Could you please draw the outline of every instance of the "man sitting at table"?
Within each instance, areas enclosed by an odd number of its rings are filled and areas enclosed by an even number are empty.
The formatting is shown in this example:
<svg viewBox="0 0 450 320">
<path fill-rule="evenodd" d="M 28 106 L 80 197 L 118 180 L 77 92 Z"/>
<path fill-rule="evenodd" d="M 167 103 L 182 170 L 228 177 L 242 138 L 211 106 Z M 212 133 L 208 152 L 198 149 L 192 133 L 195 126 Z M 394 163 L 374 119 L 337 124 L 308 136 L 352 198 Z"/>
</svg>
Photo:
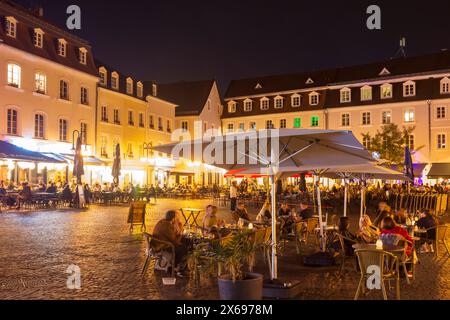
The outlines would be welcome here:
<svg viewBox="0 0 450 320">
<path fill-rule="evenodd" d="M 180 277 L 184 276 L 183 270 L 185 267 L 185 259 L 187 255 L 188 251 L 188 245 L 182 241 L 182 236 L 177 232 L 176 221 L 176 211 L 171 210 L 166 213 L 165 218 L 159 221 L 154 228 L 153 235 L 156 239 L 164 241 L 169 242 L 175 247 L 175 266 L 171 266 L 177 268 L 177 273 Z M 151 245 L 154 250 L 158 251 L 163 250 L 170 252 L 172 250 L 165 245 L 157 241 L 152 239 Z"/>
<path fill-rule="evenodd" d="M 243 202 L 239 202 L 236 209 L 233 213 L 233 217 L 236 222 L 238 222 L 239 219 L 244 219 L 242 220 L 250 221 L 250 218 L 247 209 L 246 210 L 245 205 Z"/>
<path fill-rule="evenodd" d="M 302 201 L 300 204 L 300 210 L 299 214 L 298 214 L 301 219 L 301 220 L 305 220 L 313 218 L 314 214 L 312 210 L 309 207 L 306 201 Z"/>
<path fill-rule="evenodd" d="M 28 201 L 30 201 L 32 197 L 32 194 L 31 189 L 27 182 L 24 182 L 22 185 L 22 189 L 16 199 L 17 204 L 18 204 L 16 209 L 20 209 L 21 202 L 22 203 Z"/>
<path fill-rule="evenodd" d="M 285 218 L 290 217 L 291 213 L 291 211 L 287 203 L 283 203 L 280 208 L 278 212 L 278 217 L 282 218 L 281 217 Z"/>
<path fill-rule="evenodd" d="M 52 193 L 50 194 L 57 193 L 57 189 L 54 183 L 52 182 L 51 182 L 49 187 L 47 188 L 45 192 L 48 193 Z"/>
<path fill-rule="evenodd" d="M 420 242 L 421 248 L 421 252 L 434 252 L 434 249 L 432 245 L 432 241 L 436 239 L 436 229 L 431 229 L 436 227 L 436 222 L 431 214 L 428 209 L 422 209 L 420 212 L 420 217 L 416 224 L 418 228 L 426 230 L 432 228 L 425 233 L 420 234 L 421 239 Z M 431 242 L 430 249 L 427 242 Z"/>
</svg>

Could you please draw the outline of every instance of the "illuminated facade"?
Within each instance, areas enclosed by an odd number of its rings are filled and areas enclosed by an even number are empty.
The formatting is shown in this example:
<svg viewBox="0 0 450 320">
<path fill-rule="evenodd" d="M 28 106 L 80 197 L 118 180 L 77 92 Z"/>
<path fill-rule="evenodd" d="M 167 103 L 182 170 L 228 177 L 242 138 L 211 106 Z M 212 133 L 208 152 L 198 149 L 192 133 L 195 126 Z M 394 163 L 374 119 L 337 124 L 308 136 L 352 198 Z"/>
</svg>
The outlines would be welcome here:
<svg viewBox="0 0 450 320">
<path fill-rule="evenodd" d="M 437 53 L 414 57 L 401 58 L 364 65 L 304 73 L 236 80 L 231 82 L 225 96 L 225 106 L 222 118 L 222 124 L 224 133 L 269 128 L 293 128 L 350 130 L 367 148 L 367 142 L 363 138 L 363 134 L 369 133 L 373 136 L 384 124 L 396 123 L 400 128 L 414 126 L 415 130 L 406 143 L 414 150 L 413 157 L 415 163 L 450 162 L 450 148 L 447 140 L 450 134 L 450 54 L 447 50 Z"/>
</svg>

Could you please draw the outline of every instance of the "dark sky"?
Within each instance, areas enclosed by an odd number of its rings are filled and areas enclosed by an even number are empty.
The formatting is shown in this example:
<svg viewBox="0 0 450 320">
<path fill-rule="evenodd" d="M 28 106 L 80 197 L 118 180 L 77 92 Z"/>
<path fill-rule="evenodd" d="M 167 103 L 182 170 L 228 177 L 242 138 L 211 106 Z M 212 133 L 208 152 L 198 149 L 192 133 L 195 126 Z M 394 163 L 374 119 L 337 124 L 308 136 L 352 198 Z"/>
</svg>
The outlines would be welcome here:
<svg viewBox="0 0 450 320">
<path fill-rule="evenodd" d="M 406 36 L 408 56 L 450 48 L 450 0 L 407 1 L 401 0 L 380 1 L 372 0 L 297 1 L 274 0 L 269 1 L 239 0 L 218 1 L 212 0 L 203 1 L 191 0 L 176 1 L 166 0 L 16 0 L 27 7 L 43 5 L 47 19 L 64 26 L 67 16 L 65 12 L 68 5 L 77 4 L 82 8 L 82 30 L 76 33 L 90 42 L 97 58 L 143 80 L 155 80 L 162 82 L 216 78 L 223 94 L 230 80 L 261 75 L 285 73 L 348 65 L 386 59 L 394 55 L 398 48 L 400 36 Z M 382 31 L 371 31 L 366 28 L 366 8 L 371 4 L 380 5 L 382 13 Z"/>
</svg>

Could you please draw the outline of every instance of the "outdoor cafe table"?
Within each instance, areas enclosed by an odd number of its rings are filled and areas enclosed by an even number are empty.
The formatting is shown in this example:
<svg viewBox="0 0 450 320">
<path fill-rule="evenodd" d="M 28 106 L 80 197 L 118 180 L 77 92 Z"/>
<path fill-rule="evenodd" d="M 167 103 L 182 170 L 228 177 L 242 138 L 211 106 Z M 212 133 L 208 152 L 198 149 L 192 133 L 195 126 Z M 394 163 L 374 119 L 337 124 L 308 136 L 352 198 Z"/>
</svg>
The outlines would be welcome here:
<svg viewBox="0 0 450 320">
<path fill-rule="evenodd" d="M 184 226 L 190 224 L 190 220 L 192 219 L 194 225 L 198 227 L 200 227 L 197 221 L 200 214 L 203 210 L 202 209 L 190 208 L 181 208 L 180 210 L 185 220 L 185 222 Z"/>
<path fill-rule="evenodd" d="M 392 245 L 383 245 L 383 249 L 377 249 L 375 244 L 356 243 L 358 244 L 353 244 L 352 247 L 356 250 L 372 250 L 376 249 L 382 251 L 386 251 L 395 254 L 399 254 L 404 253 L 405 249 L 405 247 L 404 246 Z"/>
</svg>

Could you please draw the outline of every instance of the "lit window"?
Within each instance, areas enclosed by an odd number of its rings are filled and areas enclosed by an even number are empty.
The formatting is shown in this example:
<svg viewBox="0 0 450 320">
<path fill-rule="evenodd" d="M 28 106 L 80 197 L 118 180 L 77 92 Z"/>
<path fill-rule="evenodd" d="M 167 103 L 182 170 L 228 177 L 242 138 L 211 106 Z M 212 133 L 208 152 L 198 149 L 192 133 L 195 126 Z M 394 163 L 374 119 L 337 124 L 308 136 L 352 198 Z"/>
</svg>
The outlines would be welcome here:
<svg viewBox="0 0 450 320">
<path fill-rule="evenodd" d="M 281 119 L 280 122 L 280 128 L 286 128 L 287 123 L 286 119 Z"/>
<path fill-rule="evenodd" d="M 159 131 L 163 131 L 163 122 L 161 117 L 158 117 L 158 127 Z"/>
<path fill-rule="evenodd" d="M 133 93 L 133 80 L 129 78 L 127 80 L 127 86 L 126 88 L 127 94 L 132 95 Z"/>
<path fill-rule="evenodd" d="M 187 130 L 188 132 L 188 126 L 189 128 L 188 123 L 188 121 L 182 121 L 181 124 L 182 131 L 186 132 Z"/>
<path fill-rule="evenodd" d="M 46 94 L 46 76 L 45 74 L 41 72 L 37 72 L 35 75 L 35 92 L 42 94 Z"/>
<path fill-rule="evenodd" d="M 64 80 L 60 80 L 60 99 L 69 100 L 69 87 L 68 82 Z"/>
<path fill-rule="evenodd" d="M 351 89 L 347 88 L 344 88 L 340 90 L 340 102 L 342 103 L 346 103 L 351 102 Z"/>
<path fill-rule="evenodd" d="M 363 145 L 366 149 L 370 149 L 371 145 L 370 138 L 366 136 L 364 136 L 363 139 L 362 143 Z"/>
<path fill-rule="evenodd" d="M 437 149 L 446 149 L 446 134 L 438 134 L 437 137 Z"/>
<path fill-rule="evenodd" d="M 271 120 L 267 120 L 266 123 L 266 129 L 274 129 L 273 121 Z"/>
<path fill-rule="evenodd" d="M 228 112 L 231 113 L 235 113 L 237 108 L 237 103 L 233 101 L 229 101 L 231 102 L 228 102 Z"/>
<path fill-rule="evenodd" d="M 381 87 L 380 93 L 381 95 L 381 99 L 388 99 L 393 97 L 393 92 L 392 85 L 390 84 L 383 84 Z"/>
<path fill-rule="evenodd" d="M 154 118 L 151 114 L 149 117 L 149 127 L 150 129 L 154 129 Z"/>
<path fill-rule="evenodd" d="M 134 157 L 133 150 L 133 146 L 131 142 L 129 142 L 127 148 L 127 156 L 131 159 L 135 158 Z"/>
<path fill-rule="evenodd" d="M 43 48 L 43 44 L 44 34 L 42 30 L 38 28 L 36 28 L 35 30 L 34 28 L 33 40 L 34 46 L 38 47 L 39 48 Z"/>
<path fill-rule="evenodd" d="M 436 110 L 436 118 L 439 119 L 445 119 L 446 117 L 446 107 L 444 107 L 440 106 L 442 107 L 437 107 Z"/>
<path fill-rule="evenodd" d="M 301 104 L 301 96 L 297 94 L 293 94 L 295 95 L 292 95 L 291 99 L 291 103 L 292 107 L 299 107 Z"/>
<path fill-rule="evenodd" d="M 81 132 L 80 130 L 82 144 L 85 145 L 87 145 L 88 139 L 87 140 L 88 135 L 88 131 L 87 123 L 82 122 L 80 125 L 81 127 Z"/>
<path fill-rule="evenodd" d="M 408 81 L 403 84 L 403 96 L 406 97 L 415 96 L 415 83 L 412 81 Z"/>
<path fill-rule="evenodd" d="M 79 62 L 82 64 L 86 65 L 87 63 L 87 49 L 85 48 L 80 48 L 79 51 Z"/>
<path fill-rule="evenodd" d="M 450 93 L 450 80 L 447 76 L 440 81 L 440 90 L 441 94 L 446 94 Z"/>
<path fill-rule="evenodd" d="M 413 109 L 407 109 L 406 111 L 405 109 L 404 118 L 404 122 L 414 122 L 415 120 L 415 110 Z"/>
<path fill-rule="evenodd" d="M 300 128 L 301 126 L 301 118 L 294 118 L 294 128 Z"/>
<path fill-rule="evenodd" d="M 367 101 L 372 100 L 372 87 L 368 86 L 365 86 L 361 88 L 361 101 Z"/>
<path fill-rule="evenodd" d="M 108 120 L 108 113 L 107 108 L 106 106 L 102 106 L 101 109 L 101 120 L 102 122 L 106 122 L 107 124 Z"/>
<path fill-rule="evenodd" d="M 102 67 L 102 69 L 101 67 L 99 71 L 100 79 L 100 85 L 101 85 L 105 86 L 107 83 L 107 73 L 106 69 Z"/>
<path fill-rule="evenodd" d="M 276 109 L 280 109 L 283 108 L 283 101 L 284 101 L 283 97 L 278 96 L 278 97 L 275 98 L 274 102 L 274 106 Z"/>
<path fill-rule="evenodd" d="M 362 115 L 362 125 L 370 125 L 371 123 L 371 113 L 369 112 L 363 112 Z"/>
<path fill-rule="evenodd" d="M 243 132 L 244 130 L 245 132 L 245 123 L 239 123 L 239 131 Z"/>
<path fill-rule="evenodd" d="M 11 135 L 17 135 L 18 133 L 18 111 L 14 109 L 8 109 L 7 112 L 7 133 Z"/>
<path fill-rule="evenodd" d="M 257 128 L 256 122 L 250 122 L 249 125 L 249 130 L 251 131 L 255 131 Z"/>
<path fill-rule="evenodd" d="M 6 20 L 6 33 L 8 36 L 16 38 L 17 32 L 17 20 L 13 17 L 7 17 Z"/>
<path fill-rule="evenodd" d="M 411 134 L 406 137 L 406 144 L 409 148 L 410 150 L 414 150 L 415 148 L 415 139 L 414 135 Z"/>
<path fill-rule="evenodd" d="M 62 141 L 67 141 L 68 123 L 69 122 L 65 119 L 60 119 L 59 122 L 59 140 Z"/>
<path fill-rule="evenodd" d="M 350 126 L 350 114 L 346 113 L 341 115 L 341 125 L 342 127 L 346 127 Z"/>
<path fill-rule="evenodd" d="M 269 108 L 270 102 L 268 98 L 265 97 L 260 100 L 260 106 L 261 110 L 268 110 Z"/>
<path fill-rule="evenodd" d="M 392 117 L 391 112 L 392 111 L 383 111 L 382 114 L 382 124 L 384 125 L 391 124 Z"/>
<path fill-rule="evenodd" d="M 22 87 L 21 86 L 21 68 L 19 65 L 15 64 L 8 64 L 8 76 L 7 74 L 8 80 L 8 85 L 11 86 L 18 88 Z"/>
<path fill-rule="evenodd" d="M 319 125 L 319 117 L 317 116 L 312 116 L 311 119 L 311 126 L 314 127 L 318 127 Z"/>
<path fill-rule="evenodd" d="M 230 133 L 234 132 L 234 125 L 233 123 L 229 123 L 227 126 L 227 132 Z"/>
<path fill-rule="evenodd" d="M 107 158 L 108 157 L 107 150 L 107 137 L 105 136 L 101 136 L 101 141 L 100 146 L 101 144 L 100 149 L 101 157 Z"/>
<path fill-rule="evenodd" d="M 252 110 L 252 100 L 248 99 L 244 101 L 244 111 L 247 112 L 251 112 Z"/>
<path fill-rule="evenodd" d="M 111 76 L 111 87 L 114 89 L 118 90 L 119 88 L 119 77 L 117 73 L 115 72 L 113 72 Z"/>
<path fill-rule="evenodd" d="M 318 105 L 319 101 L 319 94 L 315 92 L 311 93 L 310 92 L 309 99 L 309 104 L 312 105 Z"/>
<path fill-rule="evenodd" d="M 35 122 L 34 133 L 34 137 L 40 139 L 44 139 L 44 116 L 41 114 L 35 114 Z"/>
<path fill-rule="evenodd" d="M 89 105 L 89 100 L 88 89 L 84 87 L 81 87 L 81 95 L 80 100 L 81 104 L 85 105 Z"/>
<path fill-rule="evenodd" d="M 140 98 L 144 97 L 143 96 L 143 84 L 140 82 L 138 82 L 137 87 L 137 96 Z"/>
<path fill-rule="evenodd" d="M 58 42 L 58 54 L 61 56 L 66 57 L 67 49 L 67 44 L 66 40 L 62 39 L 59 39 Z"/>
</svg>

